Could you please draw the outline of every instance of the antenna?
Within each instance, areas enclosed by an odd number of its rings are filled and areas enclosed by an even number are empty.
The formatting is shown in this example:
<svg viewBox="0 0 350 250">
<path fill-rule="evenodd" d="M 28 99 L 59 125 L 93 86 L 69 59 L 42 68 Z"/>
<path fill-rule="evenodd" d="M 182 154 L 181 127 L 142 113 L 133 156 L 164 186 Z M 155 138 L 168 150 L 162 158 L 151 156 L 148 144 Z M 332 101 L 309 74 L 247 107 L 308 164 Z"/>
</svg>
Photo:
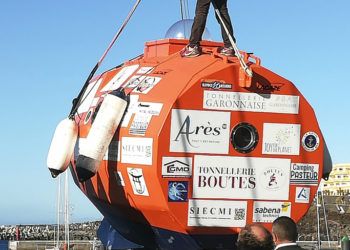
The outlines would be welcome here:
<svg viewBox="0 0 350 250">
<path fill-rule="evenodd" d="M 68 171 L 65 172 L 64 191 L 64 213 L 65 231 L 65 243 L 67 247 L 66 249 L 68 250 L 70 249 L 70 245 L 69 228 L 69 184 L 68 175 Z"/>
<path fill-rule="evenodd" d="M 63 180 L 60 175 L 58 178 L 57 203 L 57 227 L 56 244 L 55 249 L 60 249 L 60 228 L 61 220 L 63 219 L 64 221 L 64 245 L 65 249 L 69 250 L 70 248 L 69 224 L 69 179 L 68 177 L 69 175 L 67 171 L 65 173 L 65 177 Z M 61 217 L 61 213 L 63 213 L 63 217 L 62 219 Z"/>
<path fill-rule="evenodd" d="M 58 181 L 57 199 L 57 236 L 56 249 L 59 249 L 60 243 L 60 209 L 61 203 L 60 205 L 61 193 L 61 176 L 59 176 Z"/>
<path fill-rule="evenodd" d="M 320 185 L 317 191 L 316 196 L 316 204 L 317 224 L 317 244 L 318 250 L 321 249 L 322 242 L 321 235 L 321 223 L 320 209 L 323 208 L 323 217 L 325 225 L 326 232 L 328 244 L 329 248 L 330 246 L 330 241 L 328 224 L 327 219 L 327 215 L 326 211 L 324 198 L 323 191 L 320 187 L 322 186 Z"/>
</svg>

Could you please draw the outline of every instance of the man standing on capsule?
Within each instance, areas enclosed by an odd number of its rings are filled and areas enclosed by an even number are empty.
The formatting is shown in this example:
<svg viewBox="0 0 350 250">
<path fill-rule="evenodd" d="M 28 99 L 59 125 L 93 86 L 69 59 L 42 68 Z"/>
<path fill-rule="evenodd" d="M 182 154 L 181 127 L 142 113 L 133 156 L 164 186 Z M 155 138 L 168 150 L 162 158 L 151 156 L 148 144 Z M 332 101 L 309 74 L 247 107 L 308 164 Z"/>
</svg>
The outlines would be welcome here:
<svg viewBox="0 0 350 250">
<path fill-rule="evenodd" d="M 232 25 L 228 11 L 227 4 L 227 0 L 197 0 L 194 22 L 192 26 L 190 39 L 188 44 L 182 52 L 182 57 L 198 57 L 201 53 L 200 43 L 205 27 L 208 14 L 211 1 L 213 1 L 214 8 L 218 8 L 218 9 L 221 14 L 223 21 L 235 43 L 237 41 L 233 35 L 233 29 Z M 216 18 L 219 23 L 221 27 L 221 31 L 224 44 L 224 47 L 219 48 L 219 53 L 226 56 L 235 56 L 234 50 L 230 42 L 229 37 L 220 21 L 219 17 L 215 14 Z"/>
</svg>

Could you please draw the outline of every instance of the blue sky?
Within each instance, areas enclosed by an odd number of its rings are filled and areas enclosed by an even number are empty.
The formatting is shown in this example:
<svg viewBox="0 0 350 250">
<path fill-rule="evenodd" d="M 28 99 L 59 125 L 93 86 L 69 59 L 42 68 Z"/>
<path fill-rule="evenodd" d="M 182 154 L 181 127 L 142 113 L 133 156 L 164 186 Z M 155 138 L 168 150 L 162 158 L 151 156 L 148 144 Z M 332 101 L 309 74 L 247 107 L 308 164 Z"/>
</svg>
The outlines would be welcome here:
<svg viewBox="0 0 350 250">
<path fill-rule="evenodd" d="M 117 0 L 94 1 L 84 0 L 21 0 L 0 0 L 0 55 L 1 95 L 0 102 L 2 109 L 0 123 L 0 191 L 0 224 L 54 223 L 56 218 L 56 201 L 57 181 L 52 179 L 46 167 L 46 157 L 51 138 L 57 123 L 67 115 L 71 107 L 71 100 L 77 95 L 87 76 L 100 57 L 135 1 Z M 350 162 L 350 153 L 348 145 L 350 138 L 349 126 L 350 122 L 350 81 L 347 75 L 350 64 L 350 33 L 349 0 L 309 0 L 305 1 L 285 0 L 255 0 L 251 1 L 239 0 L 229 0 L 229 9 L 235 28 L 235 33 L 240 49 L 253 52 L 262 59 L 262 65 L 268 68 L 293 82 L 313 106 L 334 162 L 339 163 Z M 168 28 L 180 18 L 179 0 L 142 1 L 130 22 L 103 64 L 101 70 L 110 68 L 143 52 L 144 42 L 163 38 Z M 103 218 L 99 213 L 72 183 L 70 189 L 71 203 L 74 208 L 71 217 L 72 221 L 90 220 Z M 211 11 L 207 25 L 214 40 L 221 40 L 219 27 Z M 189 0 L 190 15 L 193 16 L 195 1 Z"/>
</svg>

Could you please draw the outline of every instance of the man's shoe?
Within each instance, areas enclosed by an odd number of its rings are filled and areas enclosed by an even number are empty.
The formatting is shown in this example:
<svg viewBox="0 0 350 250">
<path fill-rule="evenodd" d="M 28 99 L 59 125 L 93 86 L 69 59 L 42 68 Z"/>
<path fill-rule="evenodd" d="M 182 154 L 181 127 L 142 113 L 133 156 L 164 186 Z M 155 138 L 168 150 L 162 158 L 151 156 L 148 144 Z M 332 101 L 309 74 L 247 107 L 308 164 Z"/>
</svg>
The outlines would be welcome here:
<svg viewBox="0 0 350 250">
<path fill-rule="evenodd" d="M 192 57 L 196 57 L 200 55 L 201 55 L 201 50 L 199 46 L 197 45 L 193 46 L 193 47 L 189 45 L 187 45 L 182 51 L 181 55 L 182 57 L 186 57 L 190 58 Z"/>
<path fill-rule="evenodd" d="M 218 51 L 221 55 L 228 56 L 236 56 L 233 47 L 220 47 L 218 50 Z"/>
</svg>

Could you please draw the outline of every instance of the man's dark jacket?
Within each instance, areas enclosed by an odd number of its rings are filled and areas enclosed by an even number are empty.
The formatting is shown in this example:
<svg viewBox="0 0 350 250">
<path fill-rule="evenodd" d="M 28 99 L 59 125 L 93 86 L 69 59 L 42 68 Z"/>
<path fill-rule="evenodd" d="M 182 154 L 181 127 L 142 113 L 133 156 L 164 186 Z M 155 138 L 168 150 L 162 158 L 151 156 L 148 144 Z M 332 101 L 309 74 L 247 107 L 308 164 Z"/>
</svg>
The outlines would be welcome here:
<svg viewBox="0 0 350 250">
<path fill-rule="evenodd" d="M 306 249 L 299 247 L 301 246 L 295 245 L 291 245 L 293 246 L 286 246 L 278 248 L 277 250 L 304 250 Z"/>
</svg>

